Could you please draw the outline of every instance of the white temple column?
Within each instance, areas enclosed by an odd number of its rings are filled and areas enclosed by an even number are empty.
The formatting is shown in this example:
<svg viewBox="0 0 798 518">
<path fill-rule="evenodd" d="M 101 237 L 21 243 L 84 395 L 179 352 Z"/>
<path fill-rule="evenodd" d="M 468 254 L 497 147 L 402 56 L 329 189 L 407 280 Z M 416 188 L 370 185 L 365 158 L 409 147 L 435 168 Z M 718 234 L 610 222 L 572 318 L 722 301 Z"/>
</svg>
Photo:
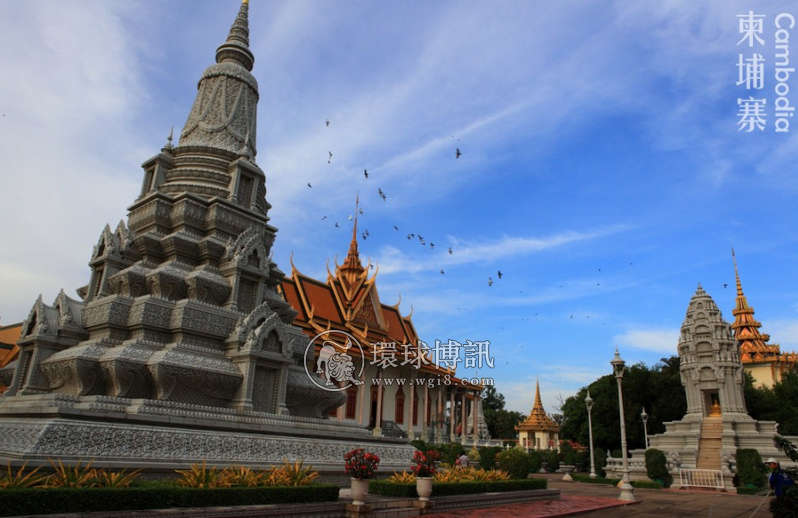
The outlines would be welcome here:
<svg viewBox="0 0 798 518">
<path fill-rule="evenodd" d="M 413 417 L 415 407 L 416 403 L 415 396 L 416 392 L 415 381 L 416 377 L 415 370 L 411 372 L 410 399 L 409 412 L 409 416 L 408 437 L 411 441 L 415 439 L 415 435 Z"/>
<path fill-rule="evenodd" d="M 449 390 L 450 396 L 450 410 L 449 414 L 450 418 L 449 434 L 449 438 L 450 442 L 455 442 L 455 428 L 456 412 L 455 397 L 454 390 L 450 388 Z"/>
<path fill-rule="evenodd" d="M 378 386 L 377 399 L 377 414 L 375 420 L 375 427 L 373 431 L 373 436 L 381 436 L 382 434 L 381 424 L 382 418 L 382 409 L 383 391 L 382 376 L 381 369 L 377 377 L 381 380 Z"/>
<path fill-rule="evenodd" d="M 461 397 L 460 427 L 461 428 L 460 441 L 461 444 L 465 445 L 467 441 L 467 408 L 468 404 L 467 395 L 467 391 L 463 390 Z"/>
</svg>

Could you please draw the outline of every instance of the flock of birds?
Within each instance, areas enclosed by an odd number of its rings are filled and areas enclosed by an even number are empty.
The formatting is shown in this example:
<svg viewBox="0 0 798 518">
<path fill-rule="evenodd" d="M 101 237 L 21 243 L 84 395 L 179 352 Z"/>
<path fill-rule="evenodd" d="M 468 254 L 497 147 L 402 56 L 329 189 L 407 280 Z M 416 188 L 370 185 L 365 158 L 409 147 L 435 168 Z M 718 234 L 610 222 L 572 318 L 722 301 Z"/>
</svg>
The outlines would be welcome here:
<svg viewBox="0 0 798 518">
<path fill-rule="evenodd" d="M 420 234 L 410 233 L 406 235 L 408 242 L 417 238 L 419 242 L 423 247 L 429 244 L 430 250 L 434 250 L 436 244 L 431 241 L 427 242 Z M 377 193 L 383 202 L 387 201 L 387 196 L 381 187 L 377 187 Z M 370 235 L 367 229 L 362 232 L 360 236 L 363 241 L 367 240 Z M 455 152 L 455 159 L 459 159 L 463 154 L 457 146 Z M 327 164 L 332 164 L 333 153 L 329 150 Z M 368 170 L 364 168 L 363 173 L 365 179 L 368 180 L 370 177 Z M 494 282 L 492 277 L 488 277 L 488 287 L 493 286 Z M 454 252 L 452 247 L 448 247 L 448 254 L 452 256 Z M 334 228 L 341 228 L 337 220 L 334 224 Z M 358 213 L 363 215 L 363 210 L 358 205 Z M 328 118 L 325 123 L 327 128 L 330 126 L 330 121 Z M 498 270 L 498 278 L 501 279 L 503 274 Z M 398 232 L 400 227 L 393 225 L 395 231 Z M 329 218 L 325 215 L 320 218 L 323 221 Z M 442 268 L 439 273 L 444 275 L 446 271 Z M 308 182 L 307 187 L 312 189 L 312 184 Z M 353 219 L 350 214 L 349 221 Z M 373 270 L 374 266 L 372 263 L 371 267 Z"/>
</svg>

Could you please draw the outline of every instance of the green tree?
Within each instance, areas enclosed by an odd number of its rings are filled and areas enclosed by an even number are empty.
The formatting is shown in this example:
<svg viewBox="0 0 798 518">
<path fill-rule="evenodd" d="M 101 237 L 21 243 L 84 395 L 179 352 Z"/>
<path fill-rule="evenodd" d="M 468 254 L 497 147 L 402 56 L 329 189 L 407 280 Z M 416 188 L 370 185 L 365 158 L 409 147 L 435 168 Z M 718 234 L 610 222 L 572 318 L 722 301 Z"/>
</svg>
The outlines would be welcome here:
<svg viewBox="0 0 798 518">
<path fill-rule="evenodd" d="M 627 367 L 623 379 L 624 413 L 628 448 L 633 449 L 644 447 L 644 429 L 640 414 L 644 407 L 649 416 L 647 424 L 649 434 L 665 432 L 664 422 L 682 419 L 686 412 L 686 399 L 679 372 L 679 357 L 673 356 L 662 360 L 650 368 L 641 363 Z M 608 373 L 567 399 L 562 406 L 564 422 L 560 430 L 560 438 L 576 441 L 583 445 L 588 445 L 588 421 L 585 400 L 588 388 L 594 401 L 592 415 L 594 445 L 596 449 L 620 449 L 620 428 L 617 383 L 613 375 Z"/>
<path fill-rule="evenodd" d="M 494 386 L 488 385 L 483 393 L 482 401 L 484 417 L 490 436 L 495 439 L 515 439 L 517 434 L 515 428 L 521 421 L 524 416 L 520 412 L 510 411 L 505 409 L 505 398 L 502 394 L 497 392 Z"/>
</svg>

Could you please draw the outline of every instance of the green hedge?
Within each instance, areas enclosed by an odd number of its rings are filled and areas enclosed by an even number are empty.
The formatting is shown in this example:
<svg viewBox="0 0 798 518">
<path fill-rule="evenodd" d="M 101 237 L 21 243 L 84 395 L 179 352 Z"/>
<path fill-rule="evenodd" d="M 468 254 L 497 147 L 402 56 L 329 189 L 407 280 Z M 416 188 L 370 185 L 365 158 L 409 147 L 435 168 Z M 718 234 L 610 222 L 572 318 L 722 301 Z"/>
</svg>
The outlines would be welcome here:
<svg viewBox="0 0 798 518">
<path fill-rule="evenodd" d="M 37 488 L 29 489 L 7 489 L 0 491 L 0 516 L 13 516 L 38 514 L 74 513 L 171 508 L 176 507 L 206 507 L 337 501 L 339 488 L 330 484 L 315 484 L 310 486 L 294 487 L 228 488 L 220 489 L 198 489 L 174 487 L 82 488 L 48 489 Z"/>
<path fill-rule="evenodd" d="M 737 487 L 736 489 L 738 494 L 745 495 L 751 495 L 764 494 L 767 490 L 766 488 L 758 487 L 746 487 Z"/>
<path fill-rule="evenodd" d="M 572 477 L 575 481 L 587 483 L 601 484 L 617 486 L 621 479 L 601 478 L 603 477 L 590 478 L 589 475 L 577 474 L 572 474 Z M 631 481 L 631 485 L 635 488 L 646 489 L 663 489 L 662 485 L 656 482 L 646 481 Z"/>
<path fill-rule="evenodd" d="M 667 460 L 663 451 L 654 448 L 650 448 L 645 451 L 645 464 L 647 472 L 647 476 L 653 481 L 660 480 L 666 483 L 670 476 L 667 467 Z"/>
<path fill-rule="evenodd" d="M 530 460 L 528 455 L 522 450 L 514 448 L 502 452 L 497 455 L 498 464 L 500 469 L 507 472 L 512 479 L 526 479 L 530 470 Z"/>
<path fill-rule="evenodd" d="M 765 468 L 760 453 L 755 449 L 737 449 L 736 454 L 737 470 L 739 478 L 739 483 L 743 486 L 752 485 L 760 488 L 765 486 L 766 477 L 765 474 Z"/>
<path fill-rule="evenodd" d="M 580 474 L 572 474 L 572 477 L 575 481 L 587 483 L 602 484 L 611 485 L 615 485 L 618 483 L 618 479 L 611 479 L 600 477 L 592 478 L 588 475 Z"/>
<path fill-rule="evenodd" d="M 433 496 L 440 496 L 470 494 L 546 489 L 548 482 L 544 479 L 526 479 L 520 480 L 481 482 L 433 483 Z M 369 493 L 387 496 L 413 498 L 418 497 L 415 484 L 400 484 L 379 480 L 371 480 L 369 484 Z"/>
</svg>

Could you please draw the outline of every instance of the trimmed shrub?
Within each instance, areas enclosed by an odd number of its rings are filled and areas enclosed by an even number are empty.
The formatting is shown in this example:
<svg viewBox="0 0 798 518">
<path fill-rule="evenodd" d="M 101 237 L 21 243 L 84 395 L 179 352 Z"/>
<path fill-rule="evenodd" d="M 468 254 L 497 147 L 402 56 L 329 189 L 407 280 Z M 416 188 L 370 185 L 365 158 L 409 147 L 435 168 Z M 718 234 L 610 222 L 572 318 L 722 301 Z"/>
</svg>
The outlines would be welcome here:
<svg viewBox="0 0 798 518">
<path fill-rule="evenodd" d="M 500 468 L 508 473 L 512 479 L 526 479 L 529 473 L 529 456 L 523 451 L 514 448 L 500 453 L 497 457 Z"/>
<path fill-rule="evenodd" d="M 590 467 L 590 458 L 589 449 L 582 449 L 575 452 L 575 464 L 578 470 L 583 471 L 589 471 Z"/>
<path fill-rule="evenodd" d="M 475 446 L 472 449 L 467 452 L 467 456 L 469 460 L 469 465 L 478 464 L 480 463 L 481 459 L 480 453 L 479 452 Z"/>
<path fill-rule="evenodd" d="M 601 477 L 592 478 L 588 475 L 580 474 L 572 474 L 572 478 L 576 481 L 586 483 L 614 485 L 618 484 L 618 479 L 609 479 Z"/>
<path fill-rule="evenodd" d="M 664 487 L 660 483 L 653 481 L 644 481 L 631 481 L 631 485 L 635 488 L 642 489 L 661 489 Z"/>
<path fill-rule="evenodd" d="M 654 481 L 659 480 L 665 482 L 669 479 L 669 475 L 667 468 L 667 463 L 665 455 L 663 451 L 653 448 L 649 448 L 645 453 L 645 464 L 648 478 Z"/>
<path fill-rule="evenodd" d="M 411 440 L 410 445 L 421 451 L 426 451 L 432 448 L 428 444 L 424 441 L 420 439 L 416 439 L 412 441 Z"/>
<path fill-rule="evenodd" d="M 596 473 L 600 477 L 605 477 L 606 473 L 604 469 L 607 464 L 607 460 L 606 451 L 602 449 L 594 449 L 594 462 Z"/>
<path fill-rule="evenodd" d="M 556 471 L 560 468 L 559 453 L 555 450 L 550 450 L 545 453 L 547 462 L 548 462 L 547 467 L 547 471 L 552 472 Z"/>
<path fill-rule="evenodd" d="M 537 450 L 532 450 L 528 453 L 529 459 L 529 468 L 530 472 L 535 473 L 539 472 L 542 465 L 543 458 L 541 452 Z"/>
<path fill-rule="evenodd" d="M 573 479 L 578 482 L 609 485 L 616 486 L 620 481 L 620 479 L 603 478 L 600 477 L 596 478 L 590 478 L 589 475 L 579 474 L 572 474 Z M 635 488 L 644 489 L 661 489 L 664 487 L 658 483 L 649 481 L 631 481 L 631 485 Z"/>
<path fill-rule="evenodd" d="M 757 488 L 764 487 L 766 479 L 764 465 L 761 456 L 757 450 L 753 449 L 738 449 L 736 453 L 737 469 L 740 485 L 745 486 L 751 485 Z"/>
<path fill-rule="evenodd" d="M 483 447 L 479 449 L 480 459 L 479 463 L 482 468 L 487 470 L 490 469 L 495 469 L 496 465 L 496 457 L 499 452 L 503 451 L 501 447 Z"/>
</svg>

